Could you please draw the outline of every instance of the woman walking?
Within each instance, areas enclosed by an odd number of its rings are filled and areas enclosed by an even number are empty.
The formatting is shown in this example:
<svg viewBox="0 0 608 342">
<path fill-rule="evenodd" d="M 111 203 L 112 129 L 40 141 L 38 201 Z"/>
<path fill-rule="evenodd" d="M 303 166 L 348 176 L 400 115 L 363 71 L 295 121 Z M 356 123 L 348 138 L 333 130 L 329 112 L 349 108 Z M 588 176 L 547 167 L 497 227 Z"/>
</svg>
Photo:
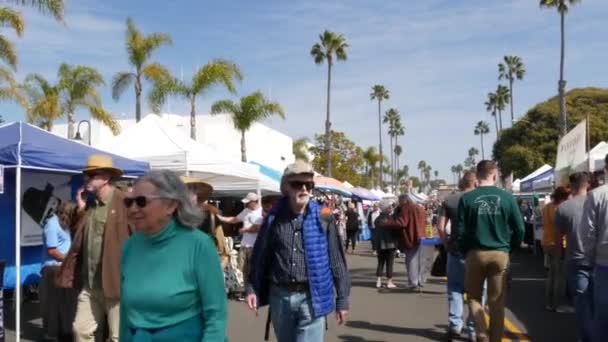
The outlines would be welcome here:
<svg viewBox="0 0 608 342">
<path fill-rule="evenodd" d="M 179 341 L 183 342 L 224 341 L 226 337 L 227 307 L 223 277 L 217 250 L 210 236 L 201 232 L 198 228 L 202 222 L 200 210 L 193 205 L 185 184 L 172 171 L 153 171 L 139 179 L 123 202 L 129 211 L 129 218 L 136 231 L 124 245 L 121 263 L 121 304 L 120 341 L 131 342 L 152 342 Z"/>
<path fill-rule="evenodd" d="M 354 253 L 356 248 L 357 236 L 359 229 L 359 215 L 355 209 L 355 205 L 352 202 L 348 204 L 348 208 L 346 212 L 346 231 L 347 237 L 345 249 L 347 252 L 349 247 L 349 243 L 352 244 L 352 248 L 351 253 Z"/>
<path fill-rule="evenodd" d="M 72 323 L 75 317 L 77 298 L 77 292 L 72 289 L 59 288 L 55 284 L 55 279 L 59 271 L 61 264 L 70 248 L 71 244 L 71 235 L 70 230 L 76 210 L 76 204 L 68 202 L 63 202 L 58 207 L 56 212 L 46 222 L 43 233 L 44 254 L 44 263 L 41 271 L 42 277 L 39 290 L 40 305 L 44 331 L 46 340 L 71 341 L 72 329 Z"/>
<path fill-rule="evenodd" d="M 382 200 L 379 205 L 381 213 L 375 221 L 376 231 L 377 258 L 378 260 L 376 273 L 377 279 L 376 288 L 382 288 L 382 276 L 383 270 L 386 266 L 386 276 L 387 280 L 386 287 L 392 289 L 398 287 L 392 282 L 395 253 L 397 246 L 397 236 L 393 230 L 380 227 L 376 222 L 381 222 L 389 218 L 392 212 L 392 203 L 388 200 Z"/>
</svg>

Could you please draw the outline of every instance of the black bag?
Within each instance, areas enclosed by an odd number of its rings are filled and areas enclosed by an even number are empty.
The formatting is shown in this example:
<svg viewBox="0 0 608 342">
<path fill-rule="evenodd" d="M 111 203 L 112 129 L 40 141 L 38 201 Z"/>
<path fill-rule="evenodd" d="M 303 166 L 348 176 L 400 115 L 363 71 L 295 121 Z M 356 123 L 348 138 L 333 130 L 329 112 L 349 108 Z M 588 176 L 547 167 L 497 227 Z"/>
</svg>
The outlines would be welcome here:
<svg viewBox="0 0 608 342">
<path fill-rule="evenodd" d="M 432 276 L 437 277 L 445 277 L 447 274 L 447 253 L 443 245 L 439 245 L 439 253 L 434 262 L 432 266 L 431 273 Z"/>
</svg>

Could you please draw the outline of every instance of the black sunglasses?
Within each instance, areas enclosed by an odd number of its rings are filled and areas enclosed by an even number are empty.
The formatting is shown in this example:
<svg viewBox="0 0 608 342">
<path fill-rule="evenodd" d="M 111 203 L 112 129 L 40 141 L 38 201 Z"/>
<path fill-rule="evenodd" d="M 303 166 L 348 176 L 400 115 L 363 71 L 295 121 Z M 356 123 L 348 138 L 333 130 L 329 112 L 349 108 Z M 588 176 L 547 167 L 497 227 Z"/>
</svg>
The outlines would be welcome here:
<svg viewBox="0 0 608 342">
<path fill-rule="evenodd" d="M 308 191 L 314 189 L 315 185 L 316 184 L 312 181 L 299 181 L 293 180 L 295 181 L 290 181 L 288 182 L 291 187 L 296 190 L 301 190 L 304 185 Z"/>
<path fill-rule="evenodd" d="M 150 200 L 157 199 L 161 198 L 162 197 L 154 196 L 147 196 L 149 197 L 143 196 L 139 196 L 135 197 L 128 197 L 123 200 L 124 204 L 126 208 L 131 208 L 134 202 L 139 208 L 145 208 L 150 201 Z"/>
</svg>

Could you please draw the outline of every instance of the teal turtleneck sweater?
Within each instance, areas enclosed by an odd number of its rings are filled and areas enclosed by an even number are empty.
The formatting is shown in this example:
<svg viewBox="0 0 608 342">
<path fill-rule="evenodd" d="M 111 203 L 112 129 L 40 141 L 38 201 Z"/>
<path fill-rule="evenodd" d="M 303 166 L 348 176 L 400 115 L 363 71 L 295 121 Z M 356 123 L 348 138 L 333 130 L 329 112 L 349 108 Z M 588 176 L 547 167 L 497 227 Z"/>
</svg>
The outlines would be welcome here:
<svg viewBox="0 0 608 342">
<path fill-rule="evenodd" d="M 179 341 L 183 342 L 224 341 L 226 337 L 227 307 L 223 275 L 215 246 L 210 237 L 198 230 L 182 226 L 176 220 L 171 220 L 163 230 L 151 236 L 138 232 L 132 235 L 123 248 L 121 263 L 121 301 L 120 342 L 152 342 Z"/>
</svg>

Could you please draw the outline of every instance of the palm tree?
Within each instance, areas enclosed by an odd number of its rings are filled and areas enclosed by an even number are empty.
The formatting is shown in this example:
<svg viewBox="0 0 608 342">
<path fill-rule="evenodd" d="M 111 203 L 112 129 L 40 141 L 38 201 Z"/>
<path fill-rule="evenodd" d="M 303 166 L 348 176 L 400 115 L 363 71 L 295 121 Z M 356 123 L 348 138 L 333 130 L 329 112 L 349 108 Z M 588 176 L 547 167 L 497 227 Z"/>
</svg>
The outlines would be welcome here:
<svg viewBox="0 0 608 342">
<path fill-rule="evenodd" d="M 451 166 L 451 171 L 453 175 L 454 179 L 454 184 L 457 184 L 456 178 L 457 176 L 458 170 L 456 165 L 452 165 L 454 166 Z"/>
<path fill-rule="evenodd" d="M 4 3 L 11 3 L 16 5 L 34 7 L 38 9 L 41 13 L 50 15 L 59 21 L 63 21 L 64 8 L 64 4 L 62 0 L 8 0 Z M 22 36 L 24 30 L 25 24 L 24 20 L 20 12 L 8 7 L 0 7 L 0 25 L 3 27 L 8 27 L 12 29 L 18 37 Z M 16 50 L 13 43 L 4 35 L 0 35 L 0 59 L 10 66 L 12 69 L 16 70 L 18 62 L 18 58 Z"/>
<path fill-rule="evenodd" d="M 154 86 L 149 95 L 149 101 L 153 109 L 156 113 L 160 113 L 161 107 L 169 94 L 179 95 L 188 101 L 190 105 L 190 135 L 192 139 L 196 140 L 196 99 L 209 91 L 213 86 L 220 85 L 224 86 L 230 93 L 236 93 L 235 80 L 241 81 L 243 78 L 241 71 L 237 65 L 229 61 L 218 59 L 210 62 L 198 69 L 193 76 L 190 84 L 169 75 L 166 79 L 159 79 L 154 82 Z"/>
<path fill-rule="evenodd" d="M 439 171 L 435 170 L 434 172 L 435 180 L 437 180 L 439 175 Z"/>
<path fill-rule="evenodd" d="M 395 139 L 396 135 L 396 123 L 399 118 L 399 113 L 397 109 L 391 108 L 385 113 L 383 120 L 384 124 L 388 124 L 389 128 L 388 132 L 390 137 L 390 160 L 391 164 L 390 168 L 391 172 L 391 182 L 395 183 L 394 182 L 394 152 L 393 143 Z"/>
<path fill-rule="evenodd" d="M 35 123 L 40 127 L 50 131 L 55 120 L 67 116 L 72 125 L 71 132 L 68 125 L 68 138 L 73 138 L 73 127 L 75 112 L 79 109 L 87 109 L 92 117 L 108 127 L 114 134 L 118 134 L 120 129 L 118 124 L 111 114 L 103 108 L 97 87 L 105 84 L 102 77 L 95 69 L 84 66 L 72 66 L 64 63 L 59 67 L 57 84 L 53 85 L 42 76 L 38 74 L 31 74 L 26 77 L 23 88 L 29 99 L 29 103 L 26 108 L 28 122 Z"/>
<path fill-rule="evenodd" d="M 338 61 L 343 61 L 347 60 L 347 48 L 349 47 L 344 36 L 340 34 L 326 30 L 318 36 L 320 41 L 312 46 L 310 53 L 317 65 L 322 65 L 326 60 L 328 65 L 327 74 L 327 100 L 326 104 L 325 143 L 327 163 L 327 167 L 328 176 L 331 176 L 331 133 L 330 106 L 331 72 L 334 61 L 334 57 Z"/>
<path fill-rule="evenodd" d="M 568 5 L 574 5 L 581 2 L 581 0 L 540 0 L 540 6 L 546 8 L 556 8 L 560 15 L 561 46 L 560 55 L 560 78 L 558 84 L 560 103 L 560 114 L 561 132 L 564 136 L 567 132 L 567 117 L 565 99 L 565 94 L 566 80 L 564 80 L 565 43 L 565 16 L 569 9 Z"/>
<path fill-rule="evenodd" d="M 249 95 L 240 98 L 240 102 L 236 103 L 231 100 L 220 100 L 213 104 L 211 110 L 212 115 L 223 113 L 227 113 L 231 114 L 234 127 L 241 133 L 241 158 L 243 162 L 247 162 L 245 134 L 251 127 L 255 123 L 275 115 L 285 119 L 285 112 L 279 103 L 269 101 L 259 90 Z"/>
<path fill-rule="evenodd" d="M 462 164 L 459 164 L 455 166 L 455 170 L 457 174 L 459 180 L 461 177 L 462 173 L 464 169 Z"/>
<path fill-rule="evenodd" d="M 58 72 L 59 82 L 59 87 L 62 94 L 62 112 L 67 115 L 68 126 L 67 139 L 73 139 L 75 134 L 75 118 L 76 110 L 80 108 L 86 109 L 90 112 L 92 117 L 98 120 L 108 127 L 116 134 L 119 130 L 118 124 L 111 114 L 110 114 L 103 109 L 101 98 L 97 88 L 106 85 L 102 75 L 94 68 L 80 65 L 73 66 L 63 63 L 60 67 Z"/>
<path fill-rule="evenodd" d="M 308 149 L 308 145 L 310 142 L 308 138 L 303 137 L 293 141 L 292 148 L 294 155 L 296 160 L 302 160 L 308 162 L 310 162 L 309 154 Z"/>
<path fill-rule="evenodd" d="M 523 63 L 521 58 L 517 56 L 504 56 L 504 64 L 500 63 L 498 67 L 499 69 L 499 80 L 505 79 L 509 81 L 510 108 L 511 110 L 511 124 L 515 123 L 514 122 L 513 95 L 513 84 L 515 79 L 522 80 L 526 72 L 525 67 Z"/>
<path fill-rule="evenodd" d="M 398 141 L 399 137 L 404 135 L 404 127 L 401 123 L 401 118 L 398 114 L 394 123 L 393 131 L 394 147 L 399 146 Z M 396 172 L 399 168 L 399 157 L 395 152 L 394 165 L 394 172 Z M 402 149 L 401 152 L 403 152 Z"/>
<path fill-rule="evenodd" d="M 395 155 L 393 167 L 393 175 L 395 178 L 393 182 L 395 189 L 397 188 L 399 183 L 399 179 L 396 174 L 399 169 L 399 159 L 401 155 L 403 152 L 403 150 L 401 146 L 396 144 L 393 151 L 394 155 Z"/>
<path fill-rule="evenodd" d="M 372 189 L 374 187 L 375 181 L 374 183 L 375 176 L 374 176 L 377 169 L 377 165 L 380 160 L 380 157 L 375 148 L 376 147 L 369 147 L 363 152 L 362 156 L 366 164 L 367 171 L 366 174 L 370 177 Z"/>
<path fill-rule="evenodd" d="M 427 186 L 430 186 L 430 182 L 432 171 L 432 167 L 429 165 L 427 165 L 424 169 L 423 171 L 424 179 L 426 183 Z"/>
<path fill-rule="evenodd" d="M 496 110 L 498 111 L 499 123 L 500 121 L 500 126 L 501 132 L 503 128 L 502 119 L 502 112 L 506 109 L 506 105 L 509 104 L 509 90 L 506 86 L 502 85 L 498 85 L 495 95 L 496 95 Z"/>
<path fill-rule="evenodd" d="M 476 125 L 474 130 L 474 134 L 476 135 L 480 135 L 481 141 L 481 147 L 482 159 L 485 159 L 485 156 L 483 138 L 484 134 L 486 134 L 490 132 L 488 123 L 483 121 L 479 121 Z"/>
<path fill-rule="evenodd" d="M 420 172 L 420 181 L 422 182 L 424 178 L 423 175 L 425 169 L 427 165 L 427 164 L 424 160 L 420 160 L 417 166 L 417 167 Z"/>
<path fill-rule="evenodd" d="M 112 96 L 115 101 L 118 101 L 120 97 L 131 84 L 134 84 L 134 88 L 136 100 L 136 122 L 141 121 L 141 96 L 143 88 L 142 82 L 142 78 L 152 81 L 159 82 L 169 79 L 169 73 L 165 67 L 157 63 L 148 62 L 153 52 L 162 46 L 172 44 L 172 40 L 167 34 L 161 33 L 153 33 L 146 36 L 136 28 L 132 20 L 128 18 L 126 24 L 127 24 L 126 43 L 129 62 L 134 69 L 133 71 L 115 73 L 112 82 Z"/>
<path fill-rule="evenodd" d="M 497 139 L 499 133 L 502 129 L 502 125 L 499 130 L 499 128 L 497 111 L 496 94 L 491 92 L 487 94 L 488 98 L 488 99 L 484 104 L 486 107 L 486 111 L 488 111 L 493 116 L 495 123 L 496 133 Z"/>
<path fill-rule="evenodd" d="M 381 104 L 383 100 L 389 99 L 390 95 L 389 90 L 382 85 L 374 85 L 371 92 L 370 97 L 371 100 L 377 100 L 378 104 L 378 116 L 379 138 L 379 152 L 380 156 L 383 156 L 382 143 L 382 137 L 381 114 Z M 383 181 L 383 174 L 379 174 L 379 181 L 381 185 Z M 380 160 L 380 167 L 382 170 L 383 161 L 383 157 Z"/>
<path fill-rule="evenodd" d="M 13 77 L 13 73 L 9 70 L 5 68 L 0 67 L 0 101 L 13 101 L 20 105 L 24 108 L 27 108 L 27 100 L 23 93 L 23 89 Z"/>
</svg>

